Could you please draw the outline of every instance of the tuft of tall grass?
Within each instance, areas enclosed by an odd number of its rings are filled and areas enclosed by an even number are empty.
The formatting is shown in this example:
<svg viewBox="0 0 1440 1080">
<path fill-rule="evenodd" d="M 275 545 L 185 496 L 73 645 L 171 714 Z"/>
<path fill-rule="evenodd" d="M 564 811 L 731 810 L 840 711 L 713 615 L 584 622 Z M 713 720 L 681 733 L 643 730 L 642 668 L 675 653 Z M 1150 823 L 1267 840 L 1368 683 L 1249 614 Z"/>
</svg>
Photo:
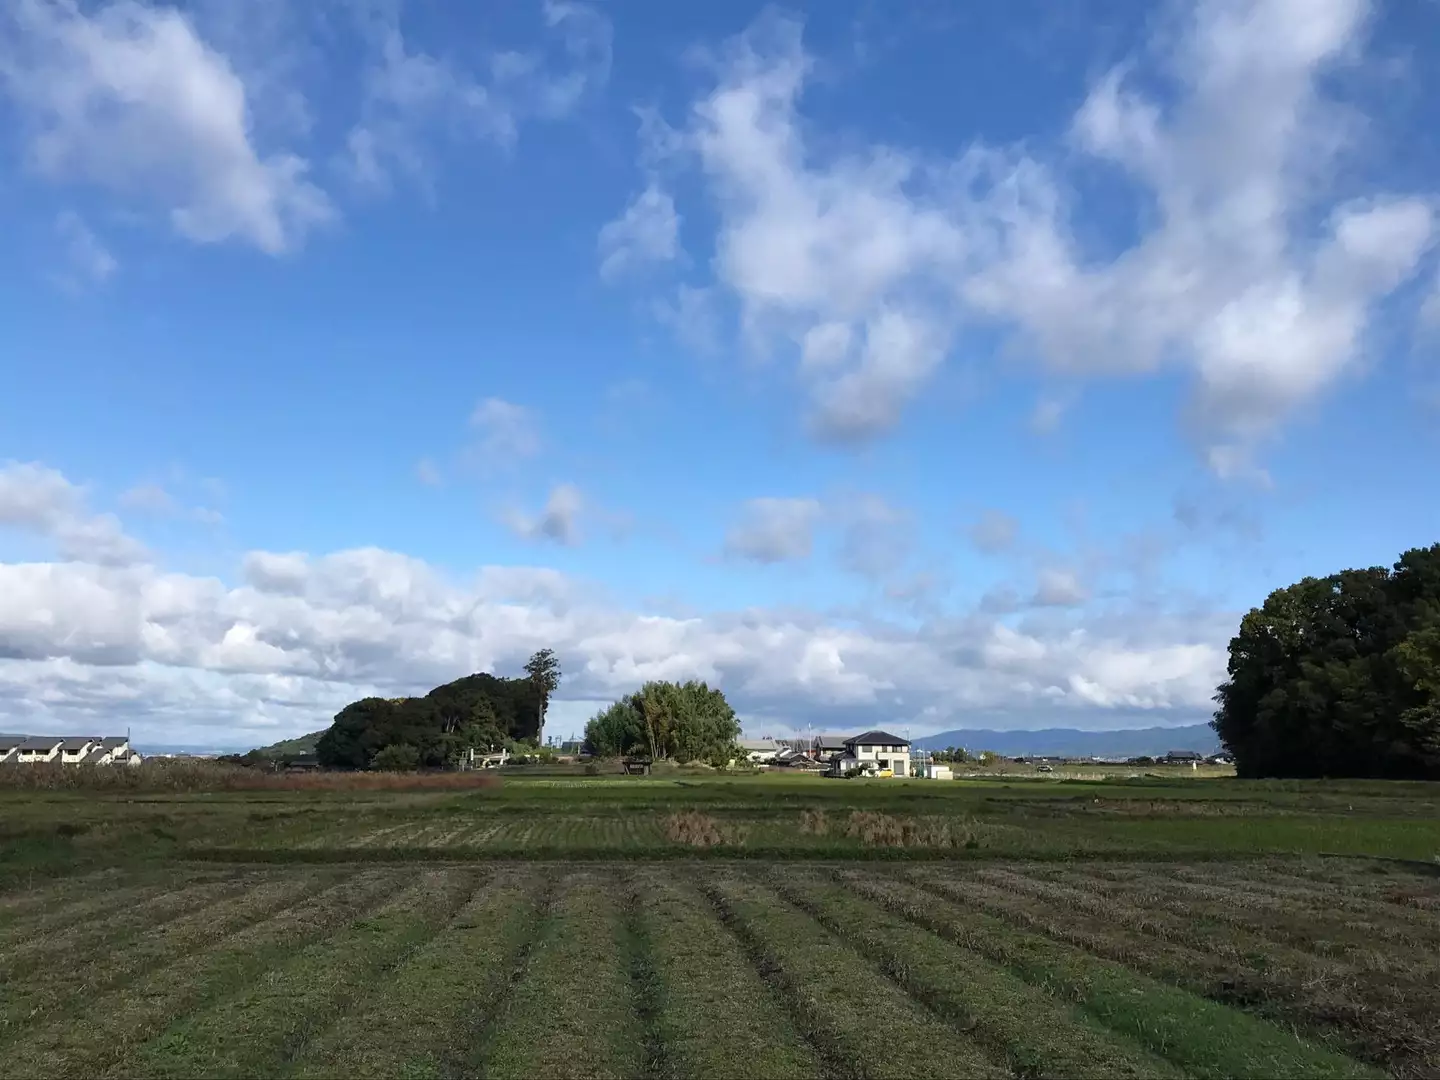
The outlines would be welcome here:
<svg viewBox="0 0 1440 1080">
<path fill-rule="evenodd" d="M 959 847 L 974 848 L 979 846 L 979 839 L 974 829 L 964 821 L 931 816 L 921 817 L 901 816 L 869 811 L 852 811 L 845 828 L 845 836 L 858 839 L 866 846 L 901 847 Z"/>
<path fill-rule="evenodd" d="M 671 814 L 665 821 L 665 836 L 670 842 L 705 848 L 721 845 L 743 845 L 747 833 L 742 827 L 721 824 L 712 816 L 692 810 Z"/>
</svg>

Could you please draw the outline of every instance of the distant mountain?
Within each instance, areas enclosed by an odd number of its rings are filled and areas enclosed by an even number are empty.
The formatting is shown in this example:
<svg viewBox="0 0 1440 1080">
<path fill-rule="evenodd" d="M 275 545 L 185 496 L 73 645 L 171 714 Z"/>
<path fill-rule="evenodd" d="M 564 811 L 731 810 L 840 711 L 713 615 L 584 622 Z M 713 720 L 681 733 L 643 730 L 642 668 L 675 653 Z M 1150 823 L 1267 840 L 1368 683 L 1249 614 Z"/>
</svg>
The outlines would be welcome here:
<svg viewBox="0 0 1440 1080">
<path fill-rule="evenodd" d="M 270 757 L 292 757 L 297 755 L 314 753 L 318 742 L 328 729 L 324 729 L 293 738 L 279 741 L 256 749 L 256 753 Z"/>
<path fill-rule="evenodd" d="M 1022 731 L 953 730 L 914 740 L 915 747 L 934 750 L 957 746 L 972 751 L 990 750 L 1006 756 L 1034 755 L 1064 757 L 1158 756 L 1173 750 L 1190 750 L 1206 754 L 1217 752 L 1220 748 L 1217 734 L 1206 723 L 1188 726 L 1106 731 L 1086 731 L 1064 728 Z"/>
</svg>

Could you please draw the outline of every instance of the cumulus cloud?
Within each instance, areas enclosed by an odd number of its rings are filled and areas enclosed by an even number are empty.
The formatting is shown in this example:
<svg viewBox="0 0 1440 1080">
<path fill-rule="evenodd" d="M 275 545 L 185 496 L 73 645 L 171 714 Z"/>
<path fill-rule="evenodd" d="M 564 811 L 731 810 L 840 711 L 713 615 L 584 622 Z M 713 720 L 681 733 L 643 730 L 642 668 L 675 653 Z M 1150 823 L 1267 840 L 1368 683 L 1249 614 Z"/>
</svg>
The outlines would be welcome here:
<svg viewBox="0 0 1440 1080">
<path fill-rule="evenodd" d="M 124 565 L 146 558 L 144 547 L 124 532 L 118 519 L 109 514 L 94 514 L 88 510 L 85 490 L 72 483 L 60 472 L 35 463 L 10 462 L 0 466 L 0 527 L 8 526 L 41 535 L 55 544 L 62 558 L 108 566 Z"/>
<path fill-rule="evenodd" d="M 583 505 L 583 498 L 578 488 L 572 484 L 562 483 L 552 488 L 544 506 L 538 514 L 531 515 L 518 511 L 511 511 L 504 516 L 505 523 L 519 536 L 532 540 L 549 540 L 564 546 L 575 546 L 580 542 L 579 518 Z"/>
<path fill-rule="evenodd" d="M 297 245 L 311 228 L 333 216 L 327 196 L 306 179 L 307 162 L 293 153 L 262 154 L 253 141 L 246 88 L 226 59 L 200 38 L 192 22 L 178 10 L 119 0 L 87 12 L 65 0 L 15 0 L 0 15 L 0 84 L 17 107 L 32 167 L 44 177 L 93 185 L 167 211 L 175 231 L 199 243 L 240 239 L 274 255 Z"/>
<path fill-rule="evenodd" d="M 137 485 L 121 493 L 117 500 L 118 504 L 125 509 L 158 514 L 167 514 L 175 512 L 177 504 L 173 496 L 163 487 L 157 484 L 147 483 Z"/>
<path fill-rule="evenodd" d="M 234 584 L 150 565 L 91 562 L 0 563 L 0 729 L 135 726 L 148 740 L 241 743 L 320 727 L 345 703 L 361 696 L 413 693 L 472 671 L 516 672 L 537 647 L 556 648 L 566 669 L 566 697 L 607 700 L 651 678 L 702 678 L 722 687 L 742 712 L 842 728 L 872 722 L 878 712 L 938 728 L 978 714 L 1103 725 L 1109 709 L 1152 709 L 1156 720 L 1202 716 L 1223 670 L 1229 620 L 1126 620 L 1110 626 L 1016 629 L 984 615 L 895 626 L 872 618 L 836 623 L 816 615 L 756 609 L 679 617 L 636 610 L 549 568 L 489 566 L 460 579 L 401 553 L 361 548 L 327 554 L 252 551 L 243 558 Z M 0 521 L 56 532 L 84 516 L 83 492 L 62 475 L 39 466 L 9 466 L 0 475 Z"/>
<path fill-rule="evenodd" d="M 648 263 L 672 260 L 678 253 L 679 218 L 670 195 L 652 183 L 632 201 L 620 218 L 607 224 L 601 229 L 598 240 L 601 277 L 607 280 L 617 279 L 630 270 Z"/>
<path fill-rule="evenodd" d="M 1110 167 L 1145 200 L 1144 227 L 1129 248 L 1102 256 L 1083 245 L 1071 221 L 1089 209 L 1060 167 L 1026 146 L 973 145 L 951 160 L 851 139 L 832 151 L 811 136 L 800 106 L 813 65 L 796 21 L 769 13 L 714 58 L 716 81 L 675 128 L 647 113 L 642 129 L 646 167 L 696 168 L 718 210 L 713 284 L 738 304 L 741 336 L 755 349 L 792 351 L 810 388 L 811 430 L 820 438 L 854 442 L 888 431 L 972 323 L 986 320 L 1012 332 L 1050 366 L 1077 375 L 1147 373 L 1169 363 L 1188 367 L 1196 386 L 1187 419 L 1215 463 L 1238 475 L 1256 445 L 1296 406 L 1316 397 L 1352 369 L 1375 307 L 1417 272 L 1436 235 L 1435 197 L 1372 190 L 1340 198 L 1334 178 L 1354 124 L 1328 95 L 1327 73 L 1361 55 L 1368 5 L 1364 0 L 1198 0 L 1174 43 L 1161 42 L 1100 78 L 1073 115 L 1070 148 Z M 1038 429 L 1052 428 L 1060 412 L 1053 404 L 1036 412 Z M 1175 91 L 1163 97 L 1148 87 L 1162 81 Z"/>
<path fill-rule="evenodd" d="M 765 564 L 807 559 L 812 553 L 815 527 L 821 513 L 821 504 L 814 498 L 761 497 L 747 501 L 742 510 L 740 518 L 728 531 L 724 544 L 725 555 Z"/>
</svg>

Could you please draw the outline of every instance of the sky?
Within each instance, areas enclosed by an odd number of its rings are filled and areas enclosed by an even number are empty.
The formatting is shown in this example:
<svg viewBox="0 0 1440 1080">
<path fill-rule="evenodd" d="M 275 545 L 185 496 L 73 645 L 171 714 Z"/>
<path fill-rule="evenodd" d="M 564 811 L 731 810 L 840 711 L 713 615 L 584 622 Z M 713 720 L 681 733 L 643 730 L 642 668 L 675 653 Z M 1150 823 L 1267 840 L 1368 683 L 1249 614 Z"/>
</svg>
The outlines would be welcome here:
<svg viewBox="0 0 1440 1080">
<path fill-rule="evenodd" d="M 476 670 L 516 675 L 533 650 L 553 647 L 564 669 L 546 733 L 571 736 L 599 706 L 651 679 L 702 679 L 723 689 L 750 732 L 1141 727 L 1205 722 L 1239 617 L 1275 588 L 1440 540 L 1440 4 L 1432 0 L 1221 0 L 960 5 L 929 0 L 834 0 L 806 6 L 557 0 L 474 6 L 419 0 L 7 1 L 0 21 L 0 731 L 132 731 L 138 742 L 242 748 L 316 729 L 356 697 L 416 693 Z"/>
</svg>

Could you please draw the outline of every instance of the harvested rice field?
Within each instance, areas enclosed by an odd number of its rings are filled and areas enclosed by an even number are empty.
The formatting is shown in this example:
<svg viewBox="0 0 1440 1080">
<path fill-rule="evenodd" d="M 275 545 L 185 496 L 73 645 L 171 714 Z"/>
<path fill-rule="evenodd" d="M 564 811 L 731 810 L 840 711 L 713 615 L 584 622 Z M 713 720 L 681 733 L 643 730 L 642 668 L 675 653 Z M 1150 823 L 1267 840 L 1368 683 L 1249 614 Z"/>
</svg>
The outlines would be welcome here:
<svg viewBox="0 0 1440 1080">
<path fill-rule="evenodd" d="M 1209 863 L 1107 860 L 842 861 L 672 858 L 663 860 L 220 863 L 199 861 L 105 867 L 6 883 L 0 894 L 0 1077 L 72 1076 L 531 1077 L 1422 1077 L 1440 1073 L 1440 878 L 1404 864 L 1334 858 L 1274 856 Z"/>
</svg>

